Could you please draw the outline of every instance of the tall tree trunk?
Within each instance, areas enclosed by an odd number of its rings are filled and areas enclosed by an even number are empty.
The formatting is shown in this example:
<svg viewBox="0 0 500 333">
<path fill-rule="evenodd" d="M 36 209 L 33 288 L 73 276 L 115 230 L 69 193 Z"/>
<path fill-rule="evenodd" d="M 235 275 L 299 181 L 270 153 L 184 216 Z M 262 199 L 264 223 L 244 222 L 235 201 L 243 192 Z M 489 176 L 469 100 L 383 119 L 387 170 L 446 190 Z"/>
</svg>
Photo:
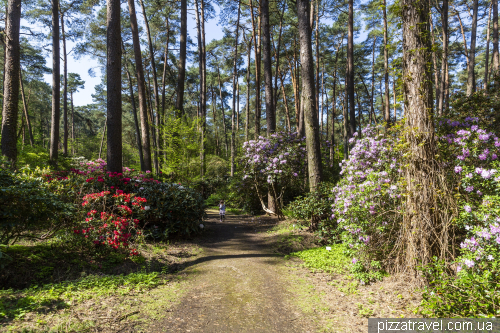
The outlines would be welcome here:
<svg viewBox="0 0 500 333">
<path fill-rule="evenodd" d="M 374 114 L 375 113 L 374 108 L 374 94 L 375 74 L 375 46 L 377 37 L 374 37 L 373 43 L 372 56 L 372 67 L 371 86 L 371 100 L 370 119 L 370 125 L 372 121 L 373 120 L 372 117 Z"/>
<path fill-rule="evenodd" d="M 297 7 L 298 25 L 300 40 L 300 50 L 302 82 L 303 109 L 308 159 L 309 186 L 311 191 L 315 191 L 322 178 L 322 166 L 319 135 L 319 128 L 315 102 L 315 96 L 314 71 L 312 47 L 311 35 L 309 17 L 309 0 L 296 0 Z"/>
<path fill-rule="evenodd" d="M 165 116 L 165 111 L 166 103 L 165 99 L 166 89 L 166 73 L 168 65 L 169 42 L 170 36 L 170 31 L 169 20 L 167 16 L 166 21 L 166 29 L 167 33 L 166 44 L 164 52 L 164 62 L 162 78 L 162 114 L 164 118 Z"/>
<path fill-rule="evenodd" d="M 438 108 L 437 112 L 439 116 L 443 116 L 445 105 L 445 99 L 447 100 L 446 92 L 448 89 L 449 84 L 448 79 L 448 43 L 449 39 L 448 28 L 449 5 L 448 0 L 443 0 L 443 4 L 441 8 L 442 41 L 443 51 L 442 49 L 441 71 L 440 94 L 438 98 Z"/>
<path fill-rule="evenodd" d="M 473 0 L 473 12 L 471 34 L 471 38 L 469 54 L 469 63 L 467 85 L 467 94 L 468 96 L 475 92 L 476 90 L 475 67 L 476 40 L 477 28 L 478 0 Z"/>
<path fill-rule="evenodd" d="M 195 0 L 196 20 L 197 24 L 199 63 L 200 87 L 200 99 L 199 99 L 201 123 L 200 130 L 200 175 L 203 179 L 205 170 L 205 142 L 206 116 L 206 81 L 205 77 L 206 75 L 204 67 L 205 48 L 204 41 L 204 28 L 202 33 L 202 27 L 204 24 L 200 18 L 199 10 L 202 9 L 201 18 L 204 19 L 203 10 L 203 4 L 200 9 L 198 0 Z"/>
<path fill-rule="evenodd" d="M 232 178 L 234 176 L 235 168 L 236 142 L 235 131 L 235 120 L 236 116 L 235 114 L 236 108 L 237 70 L 238 49 L 239 37 L 239 28 L 241 9 L 241 0 L 238 3 L 238 10 L 236 26 L 234 51 L 233 72 L 232 95 L 231 125 L 231 151 L 230 174 Z M 268 0 L 262 0 L 262 4 L 263 3 Z M 264 36 L 265 34 L 265 28 L 264 30 Z M 267 52 L 264 50 L 264 54 Z M 270 49 L 269 54 L 270 56 Z M 267 95 L 266 100 L 267 102 Z M 269 39 L 268 42 L 269 45 Z M 266 58 L 266 56 L 263 57 Z"/>
<path fill-rule="evenodd" d="M 161 151 L 160 128 L 161 120 L 161 115 L 160 108 L 158 83 L 154 52 L 149 25 L 148 18 L 147 19 L 146 11 L 143 0 L 139 0 L 141 5 L 147 33 L 150 58 L 152 70 L 153 80 L 154 98 L 156 114 L 156 119 L 155 123 L 156 127 L 156 137 L 155 135 L 156 144 L 157 156 L 159 156 Z M 158 175 L 160 168 L 159 158 L 155 158 L 155 171 Z"/>
<path fill-rule="evenodd" d="M 260 88 L 261 59 L 260 50 L 261 36 L 260 29 L 261 31 L 260 18 L 260 12 L 257 24 L 255 24 L 253 2 L 253 0 L 250 0 L 250 9 L 253 32 L 255 59 L 255 68 L 256 74 L 255 83 L 256 89 L 255 96 L 256 94 L 255 105 L 255 139 L 257 140 L 260 133 L 261 105 Z"/>
<path fill-rule="evenodd" d="M 75 131 L 74 116 L 74 112 L 73 95 L 73 91 L 70 92 L 71 110 L 71 130 L 72 148 L 72 155 L 75 155 Z"/>
<path fill-rule="evenodd" d="M 499 58 L 499 46 L 498 19 L 498 0 L 492 0 L 493 18 L 493 64 L 494 72 L 498 75 L 500 59 Z"/>
<path fill-rule="evenodd" d="M 349 147 L 348 142 L 350 135 L 349 123 L 348 102 L 348 78 L 347 80 L 348 69 L 346 65 L 346 73 L 344 83 L 343 109 L 343 135 L 344 143 L 343 141 L 344 147 L 344 160 L 348 160 L 349 151 Z"/>
<path fill-rule="evenodd" d="M 389 85 L 389 81 L 388 48 L 388 37 L 387 14 L 387 9 L 386 11 L 387 4 L 386 0 L 383 0 L 383 13 L 384 35 L 384 73 L 385 93 L 384 98 L 385 96 L 385 100 L 384 107 L 385 105 L 384 115 L 384 119 L 386 123 L 386 126 L 390 126 L 391 121 L 390 116 L 390 108 Z"/>
<path fill-rule="evenodd" d="M 59 136 L 60 106 L 60 51 L 59 42 L 60 38 L 59 27 L 59 0 L 52 0 L 52 60 L 53 64 L 52 79 L 52 109 L 51 126 L 50 157 L 50 161 L 53 165 L 57 165 L 58 156 Z M 18 75 L 16 71 L 16 82 Z"/>
<path fill-rule="evenodd" d="M 355 100 L 354 91 L 354 35 L 354 23 L 353 0 L 349 0 L 349 15 L 348 32 L 347 55 L 347 65 L 348 71 L 347 75 L 348 81 L 348 102 L 350 117 L 350 135 L 352 136 L 356 130 Z M 386 70 L 386 76 L 388 73 Z"/>
<path fill-rule="evenodd" d="M 411 158 L 406 169 L 407 185 L 406 213 L 403 220 L 403 238 L 401 242 L 401 267 L 408 268 L 415 272 L 417 265 L 427 265 L 435 252 L 433 248 L 438 246 L 435 237 L 435 232 L 439 227 L 437 219 L 434 187 L 439 185 L 434 183 L 436 176 L 434 124 L 433 119 L 433 95 L 431 67 L 427 64 L 431 63 L 431 43 L 429 27 L 429 1 L 402 0 L 403 34 L 403 69 L 407 142 L 410 144 Z"/>
<path fill-rule="evenodd" d="M 120 22 L 121 14 L 120 0 L 107 0 L 107 100 L 107 170 L 113 172 L 122 172 L 122 128 L 121 73 L 121 26 Z"/>
<path fill-rule="evenodd" d="M 486 42 L 485 63 L 485 70 L 483 87 L 485 91 L 486 90 L 488 85 L 489 77 L 488 78 L 489 70 L 489 61 L 490 41 L 490 30 L 491 18 L 492 6 L 490 3 L 487 25 L 487 35 Z"/>
<path fill-rule="evenodd" d="M 216 94 L 214 93 L 214 89 L 212 85 L 211 88 L 212 105 L 213 121 L 215 130 L 216 150 L 216 155 L 219 156 L 220 154 L 219 142 L 218 129 L 216 118 Z"/>
<path fill-rule="evenodd" d="M 34 144 L 33 134 L 28 112 L 28 107 L 25 96 L 24 91 L 24 87 L 22 79 L 22 71 L 20 67 L 19 72 L 19 76 L 22 99 L 25 119 L 28 130 L 31 148 Z"/>
<path fill-rule="evenodd" d="M 315 32 L 315 51 L 316 55 L 315 64 L 315 69 L 316 97 L 315 95 L 316 100 L 316 104 L 318 116 L 321 124 L 322 122 L 320 115 L 319 94 L 320 96 L 320 86 L 319 81 L 320 83 L 319 74 L 320 63 L 319 42 L 319 4 L 320 0 L 316 0 L 314 3 L 316 5 L 316 9 L 315 13 L 316 15 L 315 25 L 316 23 Z"/>
<path fill-rule="evenodd" d="M 144 70 L 143 68 L 138 29 L 134 0 L 128 0 L 128 5 L 129 9 L 133 43 L 138 90 L 139 102 L 139 108 L 141 123 L 141 134 L 144 164 L 145 171 L 151 171 L 152 169 L 151 151 L 150 142 L 149 128 L 147 104 Z"/>
<path fill-rule="evenodd" d="M 67 52 L 66 47 L 66 39 L 64 21 L 64 13 L 61 13 L 61 29 L 63 48 L 63 77 L 64 81 L 63 92 L 63 126 L 64 130 L 63 139 L 63 153 L 66 157 L 68 154 L 68 95 L 68 86 L 67 82 L 68 78 Z"/>
<path fill-rule="evenodd" d="M 221 102 L 222 114 L 222 124 L 224 132 L 225 143 L 225 147 L 226 157 L 229 149 L 228 146 L 227 133 L 225 121 L 224 101 L 222 94 L 222 83 L 220 75 L 220 69 L 218 65 L 217 66 L 218 81 L 219 87 L 219 93 Z"/>
<path fill-rule="evenodd" d="M 185 78 L 187 47 L 187 0 L 181 0 L 181 16 L 180 39 L 180 48 L 178 66 L 178 74 L 177 91 L 176 110 L 179 112 L 178 116 L 185 114 L 183 108 L 184 98 Z"/>
<path fill-rule="evenodd" d="M 288 106 L 287 97 L 285 91 L 283 74 L 280 70 L 279 75 L 281 83 L 282 90 L 283 102 L 285 106 L 286 116 L 288 131 L 288 132 L 292 132 L 291 125 L 290 114 Z"/>
<path fill-rule="evenodd" d="M 4 69 L 5 73 L 2 118 L 1 152 L 12 164 L 12 168 L 15 168 L 17 159 L 17 141 L 16 134 L 18 115 L 19 81 L 20 69 L 20 45 L 19 41 L 21 10 L 21 0 L 9 0 L 5 26 L 6 41 L 6 50 L 5 65 Z"/>
<path fill-rule="evenodd" d="M 246 91 L 246 106 L 245 127 L 245 142 L 248 142 L 249 136 L 249 132 L 248 134 L 249 128 L 250 106 L 250 79 L 251 57 L 251 51 L 252 39 L 250 39 L 247 44 L 248 45 L 247 60 L 247 65 L 246 86 L 247 84 Z"/>
<path fill-rule="evenodd" d="M 99 154 L 98 158 L 101 159 L 103 147 L 104 145 L 104 139 L 106 134 L 107 124 L 107 118 L 105 121 L 105 125 L 103 131 L 100 144 Z"/>
<path fill-rule="evenodd" d="M 137 110 L 135 102 L 135 99 L 133 91 L 133 86 L 131 76 L 129 70 L 127 66 L 125 66 L 127 77 L 129 84 L 129 93 L 133 112 L 135 129 L 139 155 L 140 160 L 141 170 L 144 170 L 144 163 L 142 146 L 141 142 L 141 135 L 139 127 L 139 123 L 137 114 Z M 122 43 L 123 51 L 125 54 L 125 50 Z"/>
<path fill-rule="evenodd" d="M 430 21 L 430 29 L 431 33 L 433 50 L 432 55 L 433 66 L 434 76 L 434 85 L 436 93 L 436 98 L 440 98 L 440 82 L 439 78 L 440 74 L 438 66 L 437 55 L 437 51 L 435 47 L 435 36 L 433 23 L 432 10 L 429 15 Z M 431 5 L 429 2 L 429 7 L 431 7 Z M 393 121 L 396 122 L 396 120 Z"/>
<path fill-rule="evenodd" d="M 336 107 L 336 91 L 337 69 L 337 62 L 335 62 L 334 72 L 333 76 L 332 95 L 332 103 L 331 130 L 331 144 L 329 154 L 330 152 L 330 160 L 332 164 L 334 160 L 334 156 L 335 134 L 335 129 Z M 337 61 L 338 49 L 337 51 L 336 59 Z"/>
</svg>

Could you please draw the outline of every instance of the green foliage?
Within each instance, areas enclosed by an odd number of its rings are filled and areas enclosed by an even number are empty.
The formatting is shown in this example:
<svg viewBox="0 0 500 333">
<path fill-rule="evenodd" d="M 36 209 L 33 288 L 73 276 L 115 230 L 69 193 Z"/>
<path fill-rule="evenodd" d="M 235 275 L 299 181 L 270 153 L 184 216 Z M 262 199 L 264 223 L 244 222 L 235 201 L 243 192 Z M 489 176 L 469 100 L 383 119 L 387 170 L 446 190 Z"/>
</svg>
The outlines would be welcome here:
<svg viewBox="0 0 500 333">
<path fill-rule="evenodd" d="M 286 207 L 287 216 L 302 221 L 311 221 L 312 217 L 317 217 L 321 220 L 325 220 L 330 216 L 331 208 L 331 200 L 330 200 L 332 184 L 326 183 L 320 183 L 316 192 L 310 192 L 302 196 L 297 198 Z"/>
<path fill-rule="evenodd" d="M 166 117 L 165 121 L 165 125 L 160 127 L 161 136 L 164 141 L 164 154 L 165 160 L 162 167 L 165 173 L 173 176 L 177 180 L 184 182 L 200 174 L 199 163 L 200 142 L 199 125 L 199 121 L 191 119 L 179 118 L 172 115 Z M 189 167 L 191 160 L 197 155 L 197 163 L 193 167 Z M 172 114 L 173 112 L 168 113 Z"/>
<path fill-rule="evenodd" d="M 155 238 L 172 235 L 188 236 L 201 231 L 200 225 L 204 216 L 205 205 L 201 195 L 195 191 L 179 184 L 161 183 L 152 182 L 154 183 L 143 184 L 141 188 L 137 191 L 138 195 L 146 198 L 148 208 L 145 212 L 143 220 L 150 231 L 149 235 Z"/>
<path fill-rule="evenodd" d="M 114 295 L 125 295 L 131 292 L 142 292 L 156 286 L 163 282 L 159 277 L 159 273 L 155 272 L 151 273 L 133 273 L 128 275 L 110 276 L 103 276 L 89 275 L 78 280 L 40 286 L 36 286 L 16 292 L 9 290 L 0 290 L 0 318 L 23 318 L 27 313 L 36 311 L 42 307 L 53 306 L 57 308 L 64 308 L 87 299 L 107 297 Z"/>
<path fill-rule="evenodd" d="M 70 223 L 71 217 L 74 211 L 73 206 L 64 202 L 59 195 L 52 193 L 46 183 L 41 178 L 31 177 L 24 174 L 20 174 L 4 169 L 0 168 L 0 206 L 0 244 L 7 244 L 10 242 L 14 242 L 20 237 L 36 237 L 37 233 L 44 232 L 46 237 Z"/>
<path fill-rule="evenodd" d="M 363 284 L 381 280 L 388 274 L 384 271 L 382 269 L 381 263 L 378 261 L 372 260 L 369 265 L 369 266 L 360 262 L 356 262 L 351 266 L 350 273 L 353 278 L 362 282 Z"/>
<path fill-rule="evenodd" d="M 344 253 L 345 249 L 343 244 L 332 244 L 330 252 L 323 247 L 314 248 L 292 253 L 291 255 L 299 258 L 304 261 L 304 266 L 313 270 L 313 271 L 317 270 L 326 272 L 339 274 L 347 272 L 349 264 L 349 258 Z"/>
<path fill-rule="evenodd" d="M 490 270 L 463 271 L 456 275 L 443 262 L 437 261 L 426 267 L 422 268 L 422 270 L 429 281 L 429 285 L 424 289 L 422 305 L 423 309 L 422 313 L 427 316 L 432 317 L 500 317 L 500 260 L 495 260 Z"/>
</svg>

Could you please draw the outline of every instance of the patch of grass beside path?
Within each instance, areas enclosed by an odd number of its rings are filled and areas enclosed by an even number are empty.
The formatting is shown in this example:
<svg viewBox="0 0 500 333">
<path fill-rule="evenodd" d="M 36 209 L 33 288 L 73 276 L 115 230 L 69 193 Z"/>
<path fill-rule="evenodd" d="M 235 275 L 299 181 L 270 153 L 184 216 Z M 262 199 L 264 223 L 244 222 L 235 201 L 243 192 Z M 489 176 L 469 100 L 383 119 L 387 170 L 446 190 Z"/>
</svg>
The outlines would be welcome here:
<svg viewBox="0 0 500 333">
<path fill-rule="evenodd" d="M 134 292 L 139 293 L 167 282 L 167 280 L 160 277 L 159 273 L 155 272 L 151 273 L 133 273 L 128 275 L 108 276 L 89 275 L 76 281 L 53 284 L 48 284 L 41 286 L 34 286 L 30 288 L 18 291 L 8 290 L 0 290 L 0 318 L 8 318 L 19 319 L 24 317 L 27 313 L 44 310 L 65 308 L 88 299 L 107 297 L 111 295 L 124 295 Z"/>
<path fill-rule="evenodd" d="M 329 246 L 330 250 L 327 250 L 324 246 L 291 253 L 291 255 L 302 259 L 304 263 L 303 265 L 313 271 L 323 271 L 329 273 L 334 273 L 338 274 L 345 273 L 350 261 L 348 257 L 344 254 L 344 248 L 343 244 L 336 244 Z"/>
</svg>

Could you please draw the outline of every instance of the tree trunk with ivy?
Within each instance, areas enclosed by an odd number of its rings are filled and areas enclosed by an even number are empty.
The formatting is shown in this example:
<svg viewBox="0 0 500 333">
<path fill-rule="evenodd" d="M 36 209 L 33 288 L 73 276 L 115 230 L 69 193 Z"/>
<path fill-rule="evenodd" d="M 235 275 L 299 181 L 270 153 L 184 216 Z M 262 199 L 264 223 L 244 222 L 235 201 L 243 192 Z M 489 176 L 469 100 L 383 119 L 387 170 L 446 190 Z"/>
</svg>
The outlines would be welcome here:
<svg viewBox="0 0 500 333">
<path fill-rule="evenodd" d="M 442 208 L 446 205 L 445 198 L 440 191 L 448 192 L 439 164 L 436 158 L 436 144 L 434 122 L 433 97 L 431 36 L 429 26 L 429 1 L 403 0 L 402 5 L 403 31 L 403 67 L 406 125 L 405 133 L 409 148 L 407 156 L 405 176 L 406 180 L 406 201 L 403 205 L 405 211 L 399 240 L 396 245 L 397 270 L 416 273 L 418 265 L 429 264 L 434 255 L 443 260 L 447 254 L 449 240 L 448 213 Z"/>
</svg>

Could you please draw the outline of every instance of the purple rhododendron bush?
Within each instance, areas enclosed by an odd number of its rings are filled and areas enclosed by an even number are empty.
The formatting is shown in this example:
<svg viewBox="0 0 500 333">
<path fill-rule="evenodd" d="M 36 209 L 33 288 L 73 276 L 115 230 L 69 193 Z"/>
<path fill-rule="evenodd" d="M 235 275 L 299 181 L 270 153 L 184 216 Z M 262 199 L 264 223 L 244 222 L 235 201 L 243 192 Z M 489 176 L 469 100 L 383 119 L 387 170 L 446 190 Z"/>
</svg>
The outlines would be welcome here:
<svg viewBox="0 0 500 333">
<path fill-rule="evenodd" d="M 282 216 L 283 196 L 286 190 L 303 179 L 307 166 L 307 158 L 305 144 L 305 138 L 299 137 L 297 133 L 275 133 L 269 138 L 259 137 L 259 140 L 251 140 L 242 144 L 245 154 L 242 160 L 244 174 L 243 179 L 247 185 L 254 189 L 261 202 L 264 211 Z M 267 208 L 264 198 L 269 192 L 274 199 L 274 210 Z"/>
<path fill-rule="evenodd" d="M 461 121 L 444 119 L 439 122 L 437 138 L 439 153 L 437 160 L 441 163 L 446 181 L 454 191 L 445 195 L 453 196 L 453 205 L 441 208 L 451 211 L 453 218 L 449 223 L 453 231 L 448 258 L 452 258 L 452 262 L 437 261 L 421 269 L 428 282 L 428 286 L 424 293 L 424 314 L 443 316 L 500 316 L 500 195 L 500 170 L 499 166 L 500 140 L 497 135 L 481 127 L 477 117 L 464 117 Z M 404 171 L 405 141 L 400 129 L 395 127 L 386 134 L 383 128 L 366 128 L 361 135 L 351 139 L 352 147 L 349 158 L 341 163 L 342 180 L 333 188 L 332 218 L 322 225 L 323 232 L 332 235 L 333 241 L 336 229 L 342 230 L 342 240 L 352 259 L 351 271 L 354 277 L 366 282 L 380 278 L 394 267 L 395 252 L 400 238 L 406 197 Z"/>
</svg>

